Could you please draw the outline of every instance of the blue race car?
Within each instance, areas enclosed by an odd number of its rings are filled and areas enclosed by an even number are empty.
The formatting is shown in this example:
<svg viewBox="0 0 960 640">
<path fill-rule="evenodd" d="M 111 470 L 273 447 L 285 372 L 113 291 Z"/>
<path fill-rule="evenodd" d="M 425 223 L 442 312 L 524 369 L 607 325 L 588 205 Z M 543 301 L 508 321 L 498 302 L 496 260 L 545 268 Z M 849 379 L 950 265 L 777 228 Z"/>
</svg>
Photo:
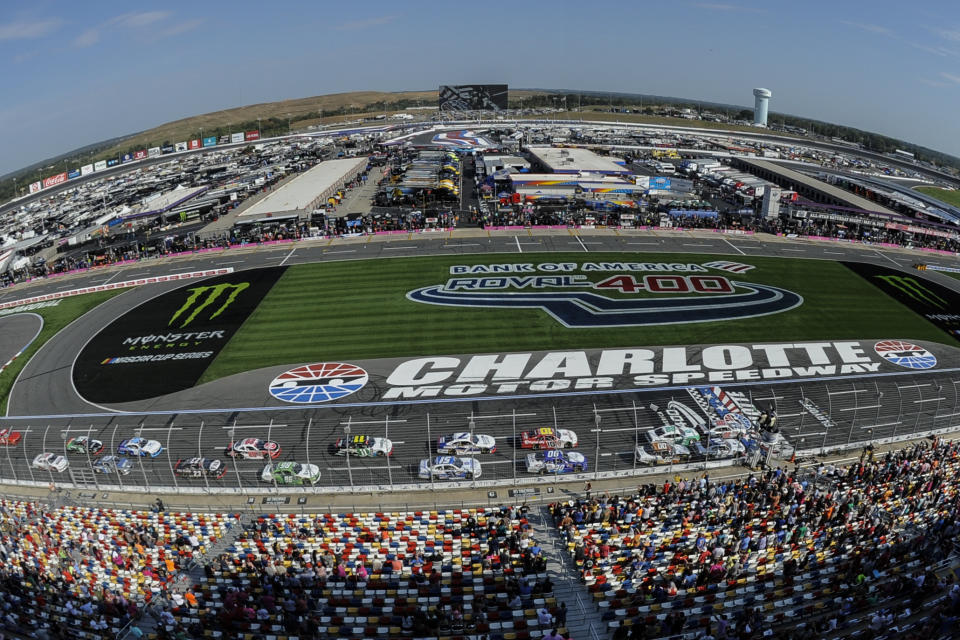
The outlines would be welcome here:
<svg viewBox="0 0 960 640">
<path fill-rule="evenodd" d="M 148 456 L 152 458 L 159 456 L 163 449 L 160 443 L 155 440 L 150 440 L 139 437 L 136 437 L 124 440 L 118 446 L 117 453 L 121 455 L 140 456 Z"/>
<path fill-rule="evenodd" d="M 559 450 L 554 449 L 546 451 L 540 454 L 536 453 L 529 453 L 526 458 L 527 473 L 550 474 L 579 473 L 587 470 L 587 460 L 584 455 L 578 452 Z"/>
</svg>

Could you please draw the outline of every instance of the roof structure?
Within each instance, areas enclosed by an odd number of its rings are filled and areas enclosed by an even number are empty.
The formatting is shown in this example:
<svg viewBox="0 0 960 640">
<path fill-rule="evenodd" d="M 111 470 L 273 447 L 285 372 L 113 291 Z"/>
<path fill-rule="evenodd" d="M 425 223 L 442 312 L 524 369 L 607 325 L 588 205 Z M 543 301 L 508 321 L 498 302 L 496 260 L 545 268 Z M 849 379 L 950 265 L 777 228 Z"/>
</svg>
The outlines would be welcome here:
<svg viewBox="0 0 960 640">
<path fill-rule="evenodd" d="M 309 212 L 324 202 L 346 183 L 352 179 L 366 167 L 369 160 L 365 157 L 324 161 L 274 191 L 239 214 L 237 222 L 249 222 L 272 218 L 294 217 L 303 212 Z"/>
<path fill-rule="evenodd" d="M 631 170 L 625 166 L 622 159 L 598 155 L 589 149 L 573 148 L 541 147 L 531 147 L 527 150 L 551 173 L 587 173 L 610 174 L 630 174 Z"/>
</svg>

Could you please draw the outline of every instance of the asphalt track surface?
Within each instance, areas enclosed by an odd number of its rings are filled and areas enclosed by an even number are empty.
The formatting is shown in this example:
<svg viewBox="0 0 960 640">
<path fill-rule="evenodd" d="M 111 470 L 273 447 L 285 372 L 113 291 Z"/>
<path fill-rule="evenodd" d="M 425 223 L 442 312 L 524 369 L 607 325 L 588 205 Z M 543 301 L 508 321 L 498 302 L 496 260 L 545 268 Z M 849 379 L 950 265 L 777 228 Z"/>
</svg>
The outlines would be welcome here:
<svg viewBox="0 0 960 640">
<path fill-rule="evenodd" d="M 0 477 L 41 482 L 74 480 L 79 486 L 174 487 L 213 492 L 224 489 L 269 489 L 272 485 L 259 481 L 263 461 L 228 461 L 228 473 L 221 479 L 174 477 L 171 470 L 176 460 L 195 456 L 224 458 L 223 447 L 232 439 L 259 437 L 278 441 L 283 450 L 279 459 L 317 464 L 322 472 L 320 485 L 331 489 L 349 487 L 412 488 L 419 459 L 429 456 L 438 436 L 467 429 L 472 419 L 477 433 L 489 433 L 497 439 L 497 452 L 479 457 L 484 468 L 480 481 L 537 478 L 524 472 L 526 451 L 513 446 L 519 432 L 548 425 L 575 430 L 579 437 L 579 451 L 587 456 L 590 479 L 596 470 L 628 476 L 638 469 L 633 460 L 634 443 L 659 422 L 650 405 L 664 407 L 672 398 L 695 407 L 684 388 L 624 394 L 608 393 L 580 396 L 359 406 L 330 405 L 317 408 L 243 412 L 218 410 L 216 399 L 198 388 L 195 406 L 204 405 L 217 411 L 117 414 L 91 404 L 75 394 L 69 370 L 83 343 L 116 317 L 144 301 L 179 285 L 169 283 L 126 291 L 84 315 L 48 342 L 23 369 L 10 396 L 9 416 L 35 416 L 1 421 L 24 433 L 20 445 L 0 449 Z M 530 254 L 566 251 L 666 252 L 729 255 L 748 262 L 750 256 L 866 261 L 907 270 L 917 262 L 958 267 L 960 259 L 846 244 L 787 240 L 765 236 L 729 236 L 706 232 L 561 231 L 537 233 L 462 229 L 452 233 L 334 239 L 202 254 L 195 257 L 154 261 L 41 282 L 0 292 L 0 301 L 128 279 L 218 267 L 248 268 L 356 259 L 429 255 L 518 254 L 516 259 L 531 260 Z M 799 449 L 819 450 L 937 430 L 960 429 L 960 371 L 829 381 L 811 381 L 729 387 L 750 397 L 759 409 L 776 408 L 784 436 Z M 70 453 L 71 466 L 63 475 L 31 469 L 29 462 L 41 451 L 64 453 L 68 438 L 87 434 L 104 442 L 104 454 L 114 452 L 122 439 L 137 435 L 160 441 L 165 451 L 156 459 L 137 459 L 133 473 L 122 477 L 92 474 L 87 456 Z M 328 451 L 347 425 L 353 433 L 389 437 L 395 444 L 392 458 L 340 458 Z M 960 280 L 929 271 L 924 276 L 960 291 Z M 828 415 L 831 423 L 826 425 L 800 403 L 805 402 Z"/>
<path fill-rule="evenodd" d="M 43 317 L 33 313 L 23 313 L 0 317 L 0 361 L 0 367 L 8 362 L 32 342 L 43 328 Z"/>
</svg>

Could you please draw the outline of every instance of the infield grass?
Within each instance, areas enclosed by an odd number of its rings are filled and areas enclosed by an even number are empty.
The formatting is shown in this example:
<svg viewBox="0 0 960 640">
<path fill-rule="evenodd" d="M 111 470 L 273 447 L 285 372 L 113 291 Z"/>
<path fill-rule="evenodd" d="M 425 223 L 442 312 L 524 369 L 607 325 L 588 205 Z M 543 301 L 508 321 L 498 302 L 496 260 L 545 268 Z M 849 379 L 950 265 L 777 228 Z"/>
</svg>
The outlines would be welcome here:
<svg viewBox="0 0 960 640">
<path fill-rule="evenodd" d="M 54 335 L 74 320 L 114 296 L 129 289 L 119 289 L 64 298 L 55 306 L 36 309 L 28 312 L 38 314 L 44 319 L 44 324 L 39 335 L 21 355 L 6 369 L 0 375 L 0 414 L 5 414 L 9 392 L 20 372 L 34 354 Z"/>
<path fill-rule="evenodd" d="M 945 189 L 934 187 L 920 186 L 922 187 L 915 187 L 916 190 L 942 201 L 943 202 L 951 205 L 960 207 L 960 191 L 949 189 Z"/>
<path fill-rule="evenodd" d="M 756 268 L 743 274 L 722 274 L 734 279 L 779 286 L 804 296 L 801 307 L 780 314 L 734 321 L 660 326 L 590 329 L 567 329 L 539 309 L 474 309 L 427 305 L 405 299 L 409 290 L 447 282 L 451 265 L 465 264 L 626 261 L 698 263 L 731 257 L 682 254 L 553 253 L 547 254 L 423 257 L 319 263 L 291 266 L 208 369 L 201 382 L 265 366 L 327 361 L 351 361 L 386 357 L 619 347 L 836 339 L 909 338 L 952 343 L 945 333 L 838 263 L 830 261 L 752 257 L 742 259 Z M 589 273 L 594 282 L 614 273 Z"/>
</svg>

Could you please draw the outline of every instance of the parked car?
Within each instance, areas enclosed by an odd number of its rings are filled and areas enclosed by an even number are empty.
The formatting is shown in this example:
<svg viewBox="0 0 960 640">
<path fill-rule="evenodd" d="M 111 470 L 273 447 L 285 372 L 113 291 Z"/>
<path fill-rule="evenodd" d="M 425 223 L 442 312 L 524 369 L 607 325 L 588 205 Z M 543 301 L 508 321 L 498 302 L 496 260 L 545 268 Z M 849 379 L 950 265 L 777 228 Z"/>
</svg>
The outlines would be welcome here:
<svg viewBox="0 0 960 640">
<path fill-rule="evenodd" d="M 138 456 L 148 456 L 152 458 L 158 457 L 163 450 L 160 442 L 139 437 L 136 437 L 124 440 L 118 446 L 117 453 L 121 455 Z"/>
<path fill-rule="evenodd" d="M 186 459 L 182 459 L 177 461 L 174 466 L 174 471 L 178 476 L 196 478 L 208 477 L 218 479 L 223 477 L 227 470 L 226 466 L 220 459 L 212 459 L 197 457 Z"/>
<path fill-rule="evenodd" d="M 493 436 L 485 434 L 472 434 L 468 432 L 459 432 L 448 436 L 443 436 L 438 439 L 437 450 L 438 454 L 453 454 L 457 455 L 472 454 L 492 453 L 496 451 L 496 442 Z"/>
<path fill-rule="evenodd" d="M 63 472 L 68 468 L 69 462 L 64 456 L 47 452 L 36 455 L 31 464 L 33 468 L 45 471 L 50 471 Z"/>
<path fill-rule="evenodd" d="M 244 459 L 263 459 L 267 458 L 274 459 L 278 457 L 281 452 L 281 448 L 279 444 L 275 442 L 256 438 L 248 438 L 229 444 L 225 449 L 225 455 L 232 457 L 240 457 Z"/>
<path fill-rule="evenodd" d="M 133 462 L 127 458 L 122 458 L 112 455 L 108 455 L 94 461 L 91 466 L 94 472 L 106 474 L 117 473 L 121 475 L 125 475 L 129 474 L 133 467 Z"/>
<path fill-rule="evenodd" d="M 8 428 L 0 429 L 0 446 L 14 446 L 22 439 L 22 433 Z"/>
<path fill-rule="evenodd" d="M 67 443 L 66 448 L 67 452 L 96 455 L 102 451 L 103 447 L 103 443 L 99 440 L 93 439 L 87 436 L 78 436 L 70 439 Z"/>
<path fill-rule="evenodd" d="M 261 474 L 261 481 L 275 483 L 279 485 L 301 485 L 308 484 L 312 485 L 319 481 L 321 474 L 319 468 L 312 464 L 303 464 L 296 462 L 267 463 Z"/>
<path fill-rule="evenodd" d="M 392 454 L 393 444 L 389 439 L 378 437 L 373 437 L 366 435 L 355 435 L 338 439 L 334 444 L 334 455 L 351 455 L 359 457 L 365 457 L 388 456 Z"/>
<path fill-rule="evenodd" d="M 462 479 L 471 480 L 481 476 L 481 464 L 476 458 L 448 456 L 441 455 L 434 458 L 421 460 L 419 466 L 419 477 L 423 479 Z"/>
<path fill-rule="evenodd" d="M 528 473 L 551 474 L 580 473 L 587 470 L 587 461 L 584 455 L 578 452 L 568 452 L 554 449 L 539 453 L 531 453 L 526 455 L 526 469 Z"/>
<path fill-rule="evenodd" d="M 635 449 L 635 459 L 637 463 L 644 464 L 667 464 L 676 463 L 685 458 L 690 457 L 690 451 L 686 446 L 663 441 L 656 441 L 652 442 L 638 444 Z"/>
<path fill-rule="evenodd" d="M 561 449 L 565 448 L 576 447 L 578 443 L 577 435 L 572 431 L 565 429 L 555 429 L 551 427 L 542 427 L 532 431 L 525 431 L 520 434 L 520 444 L 521 448 L 543 449 Z"/>
</svg>

